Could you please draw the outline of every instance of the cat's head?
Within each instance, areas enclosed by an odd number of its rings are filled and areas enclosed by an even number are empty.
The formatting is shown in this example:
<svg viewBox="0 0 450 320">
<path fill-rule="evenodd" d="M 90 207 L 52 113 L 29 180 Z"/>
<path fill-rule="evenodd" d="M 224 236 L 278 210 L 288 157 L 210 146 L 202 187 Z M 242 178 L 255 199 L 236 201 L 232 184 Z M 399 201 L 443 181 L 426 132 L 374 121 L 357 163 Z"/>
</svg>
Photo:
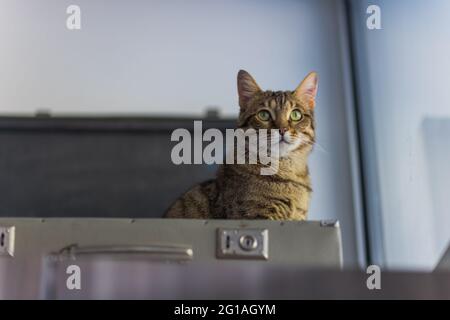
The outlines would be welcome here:
<svg viewBox="0 0 450 320">
<path fill-rule="evenodd" d="M 261 129 L 276 129 L 279 134 L 271 138 L 276 139 L 279 147 L 279 155 L 283 157 L 287 156 L 292 152 L 306 146 L 312 146 L 315 140 L 314 113 L 315 100 L 318 87 L 318 78 L 315 72 L 309 73 L 294 91 L 263 91 L 249 73 L 241 69 L 238 74 L 238 87 L 240 111 L 238 122 L 238 126 L 243 129 L 247 129 L 252 128 L 256 130 Z"/>
</svg>

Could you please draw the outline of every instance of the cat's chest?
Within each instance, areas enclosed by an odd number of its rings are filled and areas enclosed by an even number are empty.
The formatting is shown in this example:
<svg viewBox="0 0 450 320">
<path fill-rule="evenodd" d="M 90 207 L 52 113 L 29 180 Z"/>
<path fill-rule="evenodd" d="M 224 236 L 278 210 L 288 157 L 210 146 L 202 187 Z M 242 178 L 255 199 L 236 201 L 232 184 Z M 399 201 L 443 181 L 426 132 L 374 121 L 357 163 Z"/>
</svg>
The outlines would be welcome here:
<svg viewBox="0 0 450 320">
<path fill-rule="evenodd" d="M 219 194 L 216 199 L 214 209 L 218 215 L 230 218 L 256 218 L 260 217 L 264 218 L 277 220 L 290 219 L 300 220 L 305 218 L 307 213 L 311 191 L 309 177 L 306 169 L 304 175 L 299 174 L 279 176 L 265 176 L 247 174 L 247 172 L 240 172 L 236 170 L 231 170 L 219 176 L 218 183 Z"/>
<path fill-rule="evenodd" d="M 307 210 L 309 205 L 310 191 L 309 183 L 306 181 L 303 183 L 287 182 L 269 183 L 261 182 L 257 183 L 241 182 L 239 192 L 229 190 L 228 195 L 224 200 L 228 205 L 227 209 L 233 211 L 240 210 L 242 213 L 255 210 L 271 210 L 288 218 L 302 214 Z"/>
</svg>

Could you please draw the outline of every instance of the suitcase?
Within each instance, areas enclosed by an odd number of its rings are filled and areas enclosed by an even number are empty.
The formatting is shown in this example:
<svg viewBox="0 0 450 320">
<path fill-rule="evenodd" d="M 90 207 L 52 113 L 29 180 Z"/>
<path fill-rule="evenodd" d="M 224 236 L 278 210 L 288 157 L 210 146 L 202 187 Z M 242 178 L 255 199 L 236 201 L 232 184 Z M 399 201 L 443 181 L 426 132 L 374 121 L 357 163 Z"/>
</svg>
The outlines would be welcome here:
<svg viewBox="0 0 450 320">
<path fill-rule="evenodd" d="M 0 218 L 0 233 L 4 235 L 0 255 L 0 299 L 23 299 L 90 298 L 94 299 L 117 298 L 166 298 L 185 297 L 179 292 L 186 292 L 186 280 L 190 286 L 200 285 L 207 288 L 208 278 L 188 279 L 178 279 L 186 271 L 208 269 L 214 278 L 224 276 L 223 282 L 230 276 L 226 270 L 238 269 L 241 276 L 246 275 L 241 281 L 262 282 L 261 273 L 270 268 L 287 267 L 297 270 L 308 269 L 340 269 L 342 265 L 342 250 L 339 224 L 334 221 L 264 221 L 169 219 L 132 219 L 50 218 L 46 219 L 26 218 Z M 81 290 L 68 290 L 68 268 L 74 264 L 81 269 Z"/>
</svg>

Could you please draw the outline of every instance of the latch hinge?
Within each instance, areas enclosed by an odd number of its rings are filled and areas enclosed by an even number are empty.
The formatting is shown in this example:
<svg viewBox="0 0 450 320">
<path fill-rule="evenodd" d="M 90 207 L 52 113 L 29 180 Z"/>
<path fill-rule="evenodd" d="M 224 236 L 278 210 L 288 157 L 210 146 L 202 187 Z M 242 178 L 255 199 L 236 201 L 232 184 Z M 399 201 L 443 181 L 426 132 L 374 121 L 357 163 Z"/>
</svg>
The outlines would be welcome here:
<svg viewBox="0 0 450 320">
<path fill-rule="evenodd" d="M 0 226 L 0 256 L 8 256 L 13 257 L 14 255 L 15 233 L 15 228 L 14 226 L 8 227 Z"/>
</svg>

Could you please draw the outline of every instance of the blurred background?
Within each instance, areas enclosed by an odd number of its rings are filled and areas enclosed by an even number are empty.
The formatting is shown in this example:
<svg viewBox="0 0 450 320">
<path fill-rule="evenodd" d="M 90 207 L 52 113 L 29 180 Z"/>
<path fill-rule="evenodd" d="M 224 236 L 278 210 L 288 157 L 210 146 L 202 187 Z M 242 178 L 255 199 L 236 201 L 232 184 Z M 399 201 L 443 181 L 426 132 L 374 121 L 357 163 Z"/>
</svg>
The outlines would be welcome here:
<svg viewBox="0 0 450 320">
<path fill-rule="evenodd" d="M 48 0 L 0 0 L 0 111 L 3 116 L 34 116 L 37 111 L 49 113 L 53 116 L 160 118 L 170 122 L 171 118 L 202 119 L 208 110 L 216 110 L 220 118 L 232 121 L 238 114 L 236 75 L 240 68 L 249 71 L 263 89 L 293 90 L 308 72 L 316 70 L 320 77 L 316 112 L 318 144 L 309 160 L 314 191 L 309 219 L 339 219 L 342 229 L 345 267 L 355 267 L 375 263 L 389 269 L 432 270 L 447 247 L 450 236 L 450 92 L 447 88 L 450 78 L 450 2 L 444 0 L 386 1 L 297 0 L 270 1 L 244 0 L 189 1 Z M 81 7 L 81 30 L 66 29 L 67 7 L 73 3 Z M 369 30 L 366 25 L 368 6 L 376 4 L 381 10 L 381 30 Z M 8 182 L 0 186 L 0 203 L 7 200 Z M 8 162 L 3 160 L 0 175 L 8 176 Z M 164 148 L 157 142 L 148 140 L 148 148 Z M 122 175 L 117 184 L 126 184 L 127 175 Z M 61 154 L 61 161 L 71 156 L 70 152 Z M 161 212 L 152 212 L 149 207 L 149 216 L 159 216 Z M 8 160 L 4 147 L 0 158 Z M 174 178 L 166 183 L 177 184 Z M 45 139 L 38 142 L 45 146 Z"/>
</svg>

